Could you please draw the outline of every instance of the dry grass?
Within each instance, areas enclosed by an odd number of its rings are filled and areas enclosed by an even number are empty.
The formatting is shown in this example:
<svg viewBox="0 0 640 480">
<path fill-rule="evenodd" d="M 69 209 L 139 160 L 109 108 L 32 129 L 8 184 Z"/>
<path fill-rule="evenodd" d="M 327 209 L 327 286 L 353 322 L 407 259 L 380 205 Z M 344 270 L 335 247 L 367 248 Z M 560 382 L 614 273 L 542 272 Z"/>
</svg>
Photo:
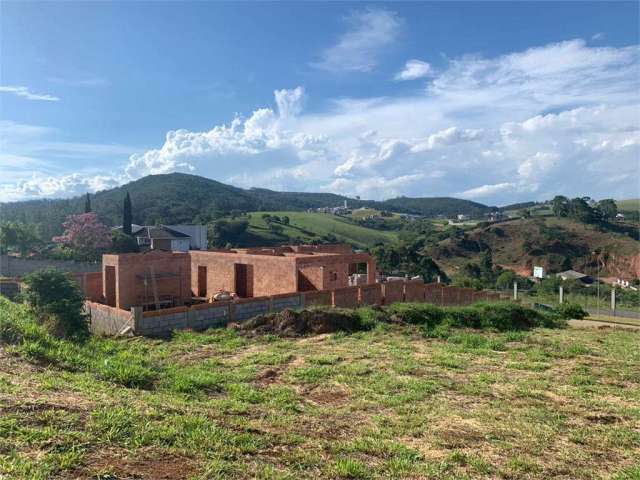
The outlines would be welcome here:
<svg viewBox="0 0 640 480">
<path fill-rule="evenodd" d="M 296 339 L 261 337 L 246 339 L 226 330 L 180 334 L 170 341 L 123 340 L 112 343 L 144 356 L 165 372 L 150 390 L 127 388 L 100 380 L 90 373 L 32 364 L 0 349 L 0 478 L 159 478 L 494 478 L 639 479 L 640 470 L 640 332 L 585 329 L 495 333 L 457 332 L 447 339 L 426 339 L 415 328 L 383 325 L 373 330 L 352 335 L 336 334 Z"/>
</svg>

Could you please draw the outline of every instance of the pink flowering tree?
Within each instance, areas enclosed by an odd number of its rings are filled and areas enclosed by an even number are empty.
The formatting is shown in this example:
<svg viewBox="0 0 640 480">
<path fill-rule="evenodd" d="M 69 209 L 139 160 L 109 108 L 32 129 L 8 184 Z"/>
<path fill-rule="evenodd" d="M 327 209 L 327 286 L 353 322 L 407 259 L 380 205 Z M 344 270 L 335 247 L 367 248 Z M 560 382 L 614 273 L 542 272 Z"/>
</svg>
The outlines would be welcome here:
<svg viewBox="0 0 640 480">
<path fill-rule="evenodd" d="M 97 258 L 101 251 L 108 249 L 112 243 L 112 236 L 108 227 L 98 221 L 96 213 L 91 212 L 75 215 L 68 215 L 63 225 L 65 229 L 63 235 L 52 238 L 54 242 L 59 243 L 69 248 L 81 257 L 94 259 Z"/>
</svg>

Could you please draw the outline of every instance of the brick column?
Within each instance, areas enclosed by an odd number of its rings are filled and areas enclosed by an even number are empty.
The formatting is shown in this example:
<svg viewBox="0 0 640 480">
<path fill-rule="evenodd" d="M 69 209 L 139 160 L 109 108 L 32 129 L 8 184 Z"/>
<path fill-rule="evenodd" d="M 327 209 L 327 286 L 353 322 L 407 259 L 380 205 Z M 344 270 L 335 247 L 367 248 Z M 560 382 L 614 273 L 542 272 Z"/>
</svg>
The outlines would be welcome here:
<svg viewBox="0 0 640 480">
<path fill-rule="evenodd" d="M 367 284 L 371 284 L 376 282 L 376 263 L 374 259 L 373 258 L 367 262 Z"/>
</svg>

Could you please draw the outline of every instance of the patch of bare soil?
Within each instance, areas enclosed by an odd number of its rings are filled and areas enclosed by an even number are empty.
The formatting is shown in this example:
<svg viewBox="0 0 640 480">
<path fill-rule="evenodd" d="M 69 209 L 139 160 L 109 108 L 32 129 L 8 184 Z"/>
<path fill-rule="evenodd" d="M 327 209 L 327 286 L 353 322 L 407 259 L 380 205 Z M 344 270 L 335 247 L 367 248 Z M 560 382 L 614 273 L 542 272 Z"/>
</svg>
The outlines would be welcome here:
<svg viewBox="0 0 640 480">
<path fill-rule="evenodd" d="M 296 311 L 287 309 L 281 312 L 258 316 L 244 322 L 230 325 L 230 326 L 249 336 L 268 334 L 273 334 L 285 337 L 297 337 L 312 334 L 324 334 L 339 331 L 353 332 L 360 329 L 360 323 L 358 317 L 351 312 L 324 310 L 312 310 Z"/>
<path fill-rule="evenodd" d="M 320 387 L 315 387 L 303 393 L 308 401 L 314 404 L 323 405 L 336 405 L 345 404 L 349 399 L 349 394 L 343 387 L 337 386 L 333 386 L 329 388 L 324 386 Z"/>
<path fill-rule="evenodd" d="M 83 468 L 71 473 L 65 478 L 72 479 L 130 480 L 180 480 L 190 478 L 197 472 L 197 464 L 192 458 L 154 451 L 140 451 L 132 453 L 121 450 L 110 449 L 95 452 L 88 457 Z"/>
</svg>

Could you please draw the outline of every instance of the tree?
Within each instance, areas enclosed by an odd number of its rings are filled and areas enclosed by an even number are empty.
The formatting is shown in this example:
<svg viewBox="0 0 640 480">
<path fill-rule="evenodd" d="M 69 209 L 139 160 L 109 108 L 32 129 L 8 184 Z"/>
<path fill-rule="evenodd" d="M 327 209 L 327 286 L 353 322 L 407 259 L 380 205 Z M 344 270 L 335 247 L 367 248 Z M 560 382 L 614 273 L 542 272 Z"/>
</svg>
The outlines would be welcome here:
<svg viewBox="0 0 640 480">
<path fill-rule="evenodd" d="M 36 314 L 38 321 L 46 327 L 49 332 L 56 336 L 82 338 L 89 332 L 85 314 L 83 312 L 84 298 L 77 284 L 64 272 L 52 268 L 48 268 L 28 274 L 24 280 L 27 286 L 24 297 L 31 310 Z"/>
<path fill-rule="evenodd" d="M 127 235 L 132 235 L 132 207 L 129 192 L 127 192 L 123 204 L 123 232 Z"/>
<path fill-rule="evenodd" d="M 7 222 L 0 225 L 0 250 L 5 253 L 10 247 L 17 249 L 23 257 L 34 247 L 38 246 L 41 242 L 36 230 L 36 228 L 33 224 L 29 224 L 17 222 Z"/>
<path fill-rule="evenodd" d="M 211 228 L 210 244 L 214 247 L 221 247 L 228 244 L 238 243 L 242 235 L 246 232 L 249 225 L 248 221 L 244 220 L 234 221 L 220 220 L 215 222 Z"/>
<path fill-rule="evenodd" d="M 84 211 L 84 213 L 89 213 L 92 211 L 91 207 L 91 203 L 89 193 L 86 193 Z"/>
<path fill-rule="evenodd" d="M 618 212 L 616 201 L 612 199 L 604 199 L 599 201 L 597 205 L 599 211 L 603 220 L 609 220 L 615 218 Z"/>
<path fill-rule="evenodd" d="M 496 288 L 502 290 L 507 290 L 511 288 L 514 282 L 518 281 L 518 276 L 514 272 L 510 270 L 505 270 L 497 277 L 496 282 Z"/>
<path fill-rule="evenodd" d="M 569 213 L 569 202 L 568 198 L 564 196 L 558 195 L 553 198 L 552 203 L 552 209 L 555 216 L 560 217 L 566 217 Z"/>
<path fill-rule="evenodd" d="M 289 225 L 290 221 L 290 218 L 287 216 L 283 216 L 282 219 L 282 223 L 285 225 Z"/>
<path fill-rule="evenodd" d="M 570 216 L 584 223 L 593 223 L 595 219 L 595 213 L 593 208 L 589 206 L 588 201 L 584 199 L 589 197 L 581 198 L 578 197 L 571 200 L 569 204 L 570 210 Z"/>
<path fill-rule="evenodd" d="M 135 237 L 125 234 L 121 231 L 115 230 L 112 235 L 112 246 L 110 250 L 115 253 L 132 253 L 139 252 L 139 246 Z"/>
<path fill-rule="evenodd" d="M 99 222 L 95 213 L 91 212 L 86 214 L 72 215 L 68 216 L 63 225 L 65 229 L 63 235 L 54 237 L 53 241 L 61 244 L 72 249 L 82 257 L 86 259 L 97 259 L 101 251 L 111 247 L 112 241 L 110 230 L 103 224 Z"/>
</svg>

